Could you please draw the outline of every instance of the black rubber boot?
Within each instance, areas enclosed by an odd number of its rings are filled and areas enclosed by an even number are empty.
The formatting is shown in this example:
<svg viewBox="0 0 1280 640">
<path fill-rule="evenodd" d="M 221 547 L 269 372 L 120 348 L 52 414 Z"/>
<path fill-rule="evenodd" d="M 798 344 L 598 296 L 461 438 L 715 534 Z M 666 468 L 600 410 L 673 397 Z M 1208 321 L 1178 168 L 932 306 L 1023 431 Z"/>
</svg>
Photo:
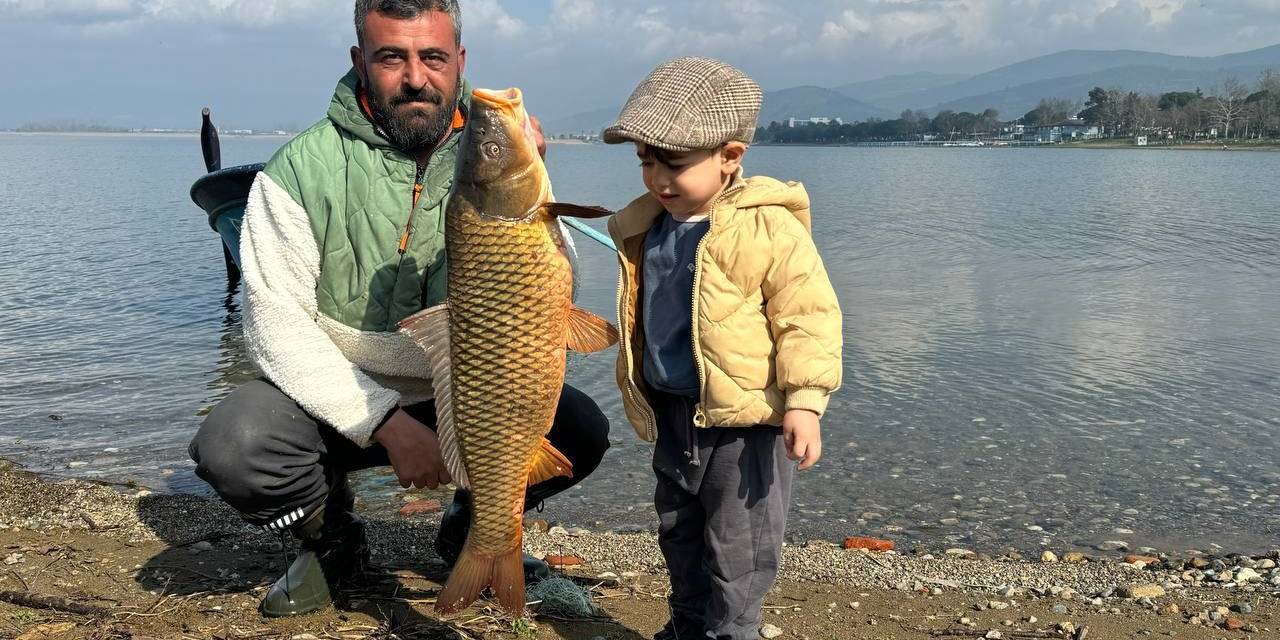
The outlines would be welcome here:
<svg viewBox="0 0 1280 640">
<path fill-rule="evenodd" d="M 453 501 L 443 515 L 434 547 L 437 554 L 450 568 L 455 564 L 465 544 L 470 525 L 471 507 L 471 493 L 466 490 L 457 490 L 454 495 Z M 545 562 L 527 554 L 523 554 L 523 563 L 526 585 L 538 582 L 551 576 L 550 568 Z"/>
<path fill-rule="evenodd" d="M 342 489 L 311 517 L 291 531 L 300 541 L 300 553 L 281 578 L 271 587 L 261 603 L 261 612 L 267 617 L 282 617 L 306 614 L 327 606 L 343 588 L 359 582 L 369 561 L 369 552 L 363 520 L 351 509 L 355 498 L 344 485 Z"/>
<path fill-rule="evenodd" d="M 703 640 L 708 636 L 701 623 L 683 618 L 673 617 L 664 627 L 653 636 L 653 640 Z"/>
</svg>

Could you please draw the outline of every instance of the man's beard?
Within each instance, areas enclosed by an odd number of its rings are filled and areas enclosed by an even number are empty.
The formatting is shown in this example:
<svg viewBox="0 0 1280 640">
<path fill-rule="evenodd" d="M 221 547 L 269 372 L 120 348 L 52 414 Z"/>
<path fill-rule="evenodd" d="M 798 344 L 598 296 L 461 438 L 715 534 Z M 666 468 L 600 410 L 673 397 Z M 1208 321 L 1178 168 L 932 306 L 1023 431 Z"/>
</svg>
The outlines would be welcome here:
<svg viewBox="0 0 1280 640">
<path fill-rule="evenodd" d="M 416 155 L 433 150 L 451 128 L 457 101 L 457 88 L 452 96 L 445 96 L 428 85 L 417 91 L 405 88 L 388 99 L 384 99 L 369 88 L 370 107 L 376 121 L 389 141 L 398 149 L 410 155 Z M 419 108 L 407 113 L 398 107 L 406 104 L 414 104 Z M 455 87 L 461 87 L 460 77 Z M 423 108 L 432 109 L 424 113 Z M 434 109 L 426 105 L 434 105 Z"/>
</svg>

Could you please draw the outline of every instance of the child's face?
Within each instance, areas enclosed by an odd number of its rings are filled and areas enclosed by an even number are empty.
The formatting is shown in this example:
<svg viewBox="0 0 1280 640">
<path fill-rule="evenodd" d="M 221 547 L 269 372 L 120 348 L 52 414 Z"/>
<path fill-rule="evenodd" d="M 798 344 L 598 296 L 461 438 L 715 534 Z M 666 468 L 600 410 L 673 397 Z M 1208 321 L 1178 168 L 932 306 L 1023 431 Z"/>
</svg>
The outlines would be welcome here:
<svg viewBox="0 0 1280 640">
<path fill-rule="evenodd" d="M 637 155 L 640 156 L 644 185 L 672 216 L 681 217 L 702 213 L 727 184 L 731 176 L 737 171 L 746 148 L 742 143 L 733 142 L 716 149 L 678 153 L 657 149 L 637 142 Z"/>
</svg>

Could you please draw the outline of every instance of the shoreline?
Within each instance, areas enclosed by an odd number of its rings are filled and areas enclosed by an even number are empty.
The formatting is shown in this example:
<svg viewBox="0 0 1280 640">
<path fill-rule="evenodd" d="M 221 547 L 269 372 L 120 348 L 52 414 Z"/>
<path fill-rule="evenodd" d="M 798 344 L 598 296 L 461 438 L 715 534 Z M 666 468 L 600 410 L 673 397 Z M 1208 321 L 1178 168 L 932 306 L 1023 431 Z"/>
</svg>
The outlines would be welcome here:
<svg viewBox="0 0 1280 640">
<path fill-rule="evenodd" d="M 893 540 L 900 549 L 939 549 L 946 544 L 961 544 L 979 553 L 998 558 L 1009 554 L 1036 557 L 1047 548 L 1059 554 L 1078 552 L 1121 558 L 1126 551 L 1108 550 L 1118 545 L 1143 553 L 1202 553 L 1248 555 L 1263 554 L 1278 546 L 1263 530 L 1244 534 L 1237 528 L 1198 529 L 1192 532 L 1147 527 L 1137 511 L 1109 514 L 1105 526 L 1091 526 L 1086 522 L 1053 525 L 1049 531 L 1031 524 L 1037 517 L 1024 517 L 1021 526 L 1010 525 L 1000 508 L 986 508 L 979 501 L 976 513 L 954 508 L 894 517 L 892 508 L 875 504 L 841 510 L 835 504 L 820 508 L 798 502 L 789 519 L 786 539 L 789 544 L 840 543 L 847 536 L 871 536 Z M 120 487 L 144 488 L 156 494 L 191 495 L 205 499 L 215 499 L 210 487 L 196 477 L 188 460 L 163 466 L 158 474 L 114 474 L 94 460 L 45 465 L 40 452 L 11 452 L 7 460 L 51 483 L 74 480 Z M 594 505 L 575 489 L 547 505 L 546 513 L 537 517 L 597 533 L 657 533 L 657 517 L 647 499 L 643 504 L 596 494 L 594 499 L 607 501 Z M 405 503 L 427 499 L 448 504 L 454 489 L 404 491 L 399 487 L 389 466 L 356 473 L 351 478 L 363 501 L 362 512 L 369 517 L 393 517 Z"/>
<path fill-rule="evenodd" d="M 345 638 L 386 638 L 393 630 L 400 638 L 478 638 L 639 640 L 651 636 L 665 620 L 667 584 L 655 539 L 651 534 L 598 533 L 526 519 L 525 552 L 571 556 L 582 562 L 566 574 L 592 593 L 603 614 L 586 620 L 536 615 L 532 624 L 509 621 L 481 603 L 457 619 L 437 620 L 429 607 L 447 572 L 431 550 L 441 505 L 424 500 L 420 514 L 370 520 L 375 583 L 355 594 L 342 610 L 329 607 L 309 616 L 280 620 L 263 619 L 255 604 L 283 567 L 281 539 L 244 524 L 221 502 L 190 495 L 153 494 L 145 489 L 76 480 L 48 481 L 0 459 L 0 531 L 6 532 L 0 553 L 0 592 L 59 598 L 102 612 L 97 616 L 80 616 L 0 601 L 0 637 L 18 637 L 35 629 L 62 629 L 60 637 L 299 638 L 300 634 Z M 1259 559 L 1232 556 L 1133 558 L 1130 564 L 1109 557 L 1067 558 L 1070 562 L 983 556 L 964 549 L 937 549 L 927 553 L 869 553 L 820 542 L 786 546 L 779 585 L 766 599 L 765 620 L 791 638 L 892 640 L 936 637 L 945 629 L 976 637 L 1075 637 L 1087 626 L 1093 639 L 1175 633 L 1181 638 L 1243 637 L 1280 631 L 1278 551 Z"/>
<path fill-rule="evenodd" d="M 757 143 L 752 146 L 765 147 L 836 148 L 894 149 L 978 149 L 985 150 L 996 149 L 1003 150 L 1026 149 L 1082 149 L 1109 150 L 1220 151 L 1275 152 L 1280 152 L 1280 141 L 1270 141 L 1257 143 L 1239 142 L 1224 145 L 1220 143 L 1194 143 L 1163 145 L 1159 144 L 1138 146 L 1130 141 L 1106 141 L 1075 142 L 1029 145 L 995 145 L 989 144 L 979 147 L 944 147 L 940 145 L 925 145 L 903 144 L 899 146 L 877 146 L 873 143 Z"/>
<path fill-rule="evenodd" d="M 47 136 L 66 137 L 110 137 L 133 138 L 165 138 L 198 139 L 200 135 L 199 131 L 189 132 L 144 132 L 122 131 L 118 132 L 100 131 L 95 132 L 91 131 L 81 132 L 68 131 L 62 132 L 48 131 L 0 131 L 0 136 L 27 137 Z M 297 135 L 292 133 L 283 134 L 265 133 L 245 134 L 227 133 L 219 132 L 219 139 L 241 139 L 250 138 L 273 139 L 291 139 Z"/>
</svg>

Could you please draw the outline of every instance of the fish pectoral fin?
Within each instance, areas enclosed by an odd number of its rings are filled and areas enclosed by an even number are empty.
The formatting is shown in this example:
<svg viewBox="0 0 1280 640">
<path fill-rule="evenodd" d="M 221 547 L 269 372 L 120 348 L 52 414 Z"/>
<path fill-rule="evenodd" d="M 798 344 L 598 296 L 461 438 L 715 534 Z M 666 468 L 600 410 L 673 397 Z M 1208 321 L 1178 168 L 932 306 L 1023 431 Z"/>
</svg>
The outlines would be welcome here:
<svg viewBox="0 0 1280 640">
<path fill-rule="evenodd" d="M 410 337 L 426 353 L 433 390 L 436 409 L 436 430 L 445 464 L 454 483 L 461 488 L 470 488 L 455 422 L 452 398 L 451 341 L 449 323 L 449 310 L 446 303 L 430 308 L 403 320 L 399 324 L 401 331 Z"/>
<path fill-rule="evenodd" d="M 398 324 L 399 328 L 423 348 L 429 347 L 432 343 L 429 339 L 443 326 L 447 332 L 449 306 L 445 303 L 431 307 L 402 320 Z"/>
<path fill-rule="evenodd" d="M 610 216 L 614 214 L 612 210 L 597 206 L 588 206 L 557 202 L 551 202 L 546 205 L 549 213 L 553 216 L 592 219 Z"/>
<path fill-rule="evenodd" d="M 617 329 L 605 319 L 573 305 L 569 311 L 567 345 L 569 349 L 582 353 L 593 353 L 606 349 L 619 341 L 619 334 Z"/>
<path fill-rule="evenodd" d="M 554 447 L 545 437 L 541 446 L 534 455 L 532 466 L 528 479 L 528 485 L 531 486 L 558 477 L 572 477 L 572 463 L 565 455 Z"/>
</svg>

